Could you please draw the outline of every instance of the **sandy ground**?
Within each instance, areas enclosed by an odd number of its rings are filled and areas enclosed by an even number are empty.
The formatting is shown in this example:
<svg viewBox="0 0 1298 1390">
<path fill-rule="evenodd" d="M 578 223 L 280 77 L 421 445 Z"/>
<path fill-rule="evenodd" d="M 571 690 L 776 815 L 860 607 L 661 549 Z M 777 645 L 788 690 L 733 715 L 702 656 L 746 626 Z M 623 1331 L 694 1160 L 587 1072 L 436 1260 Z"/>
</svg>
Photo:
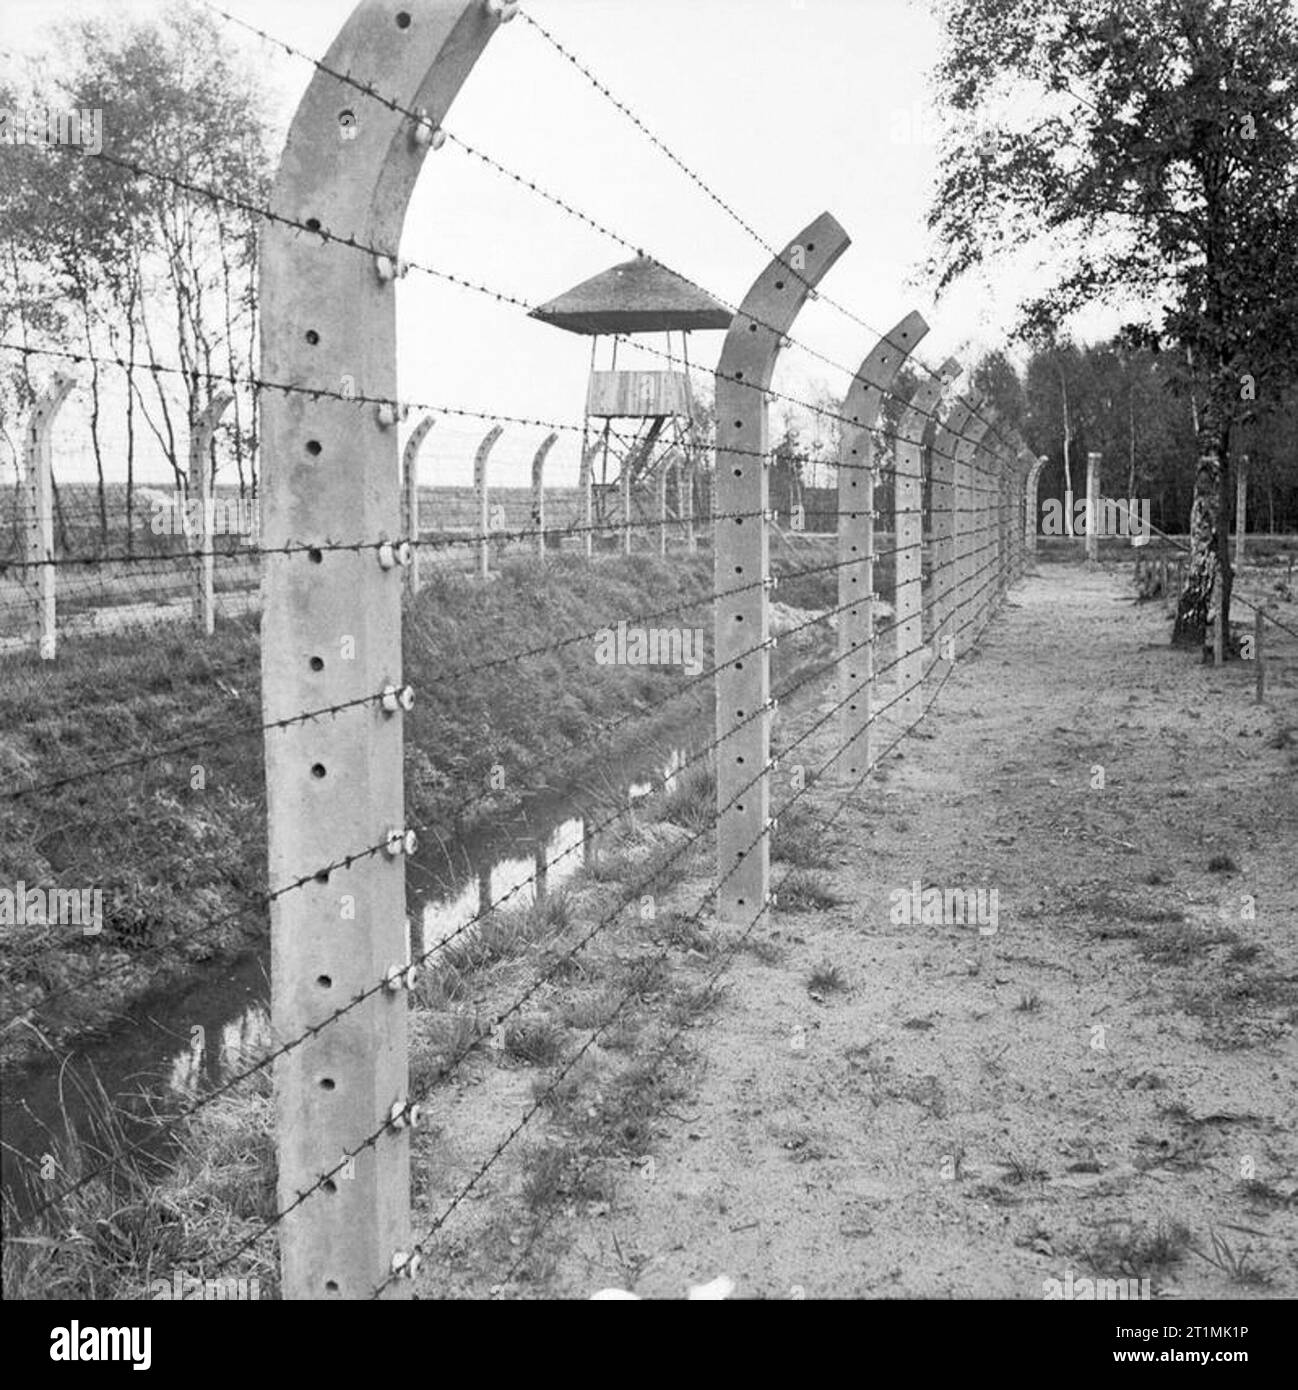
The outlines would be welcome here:
<svg viewBox="0 0 1298 1390">
<path fill-rule="evenodd" d="M 646 1159 L 622 1165 L 611 1200 L 572 1202 L 546 1225 L 553 1256 L 543 1277 L 519 1284 L 471 1257 L 471 1226 L 429 1257 L 423 1294 L 584 1297 L 608 1285 L 669 1298 L 725 1272 L 741 1297 L 1044 1298 L 1048 1280 L 1149 1278 L 1152 1297 L 1272 1298 L 1298 1295 L 1298 639 L 1284 646 L 1265 706 L 1254 705 L 1250 664 L 1215 669 L 1168 647 L 1165 610 L 1132 602 L 1130 571 L 1049 565 L 1016 587 L 975 654 L 958 662 L 927 722 L 850 801 L 823 839 L 832 868 L 812 871 L 842 901 L 820 912 L 778 912 L 760 924 L 761 957 L 746 949 L 729 960 L 720 1006 L 690 1025 L 684 1096 L 656 1120 Z M 477 1092 L 461 1089 L 441 1117 L 467 1156 L 491 1133 L 534 1094 L 526 1072 L 507 1072 Z M 896 920 L 894 893 L 924 887 L 979 889 L 997 894 L 995 926 Z M 837 808 L 843 791 L 824 784 L 806 798 L 821 818 Z M 703 877 L 674 891 L 694 903 L 708 887 Z M 835 749 L 831 725 L 813 742 L 821 760 Z M 432 1195 L 450 1178 L 425 1173 Z"/>
</svg>

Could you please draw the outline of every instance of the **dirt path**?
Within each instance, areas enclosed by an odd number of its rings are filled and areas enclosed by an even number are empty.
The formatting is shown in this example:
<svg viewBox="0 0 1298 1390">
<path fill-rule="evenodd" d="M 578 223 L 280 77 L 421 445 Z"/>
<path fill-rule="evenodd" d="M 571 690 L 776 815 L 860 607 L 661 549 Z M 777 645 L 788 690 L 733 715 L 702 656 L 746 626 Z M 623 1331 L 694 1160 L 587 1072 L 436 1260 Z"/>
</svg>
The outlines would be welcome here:
<svg viewBox="0 0 1298 1390">
<path fill-rule="evenodd" d="M 781 912 L 761 925 L 767 962 L 745 951 L 727 972 L 724 1002 L 691 1035 L 700 1054 L 696 1089 L 657 1130 L 651 1163 L 629 1169 L 612 1204 L 562 1226 L 564 1251 L 547 1292 L 579 1297 L 608 1284 L 670 1298 L 725 1271 L 741 1297 L 1043 1297 L 1047 1280 L 1149 1277 L 1153 1296 L 1273 1297 L 1298 1294 L 1298 1083 L 1294 1035 L 1298 1012 L 1298 692 L 1292 660 L 1265 708 L 1254 706 L 1248 667 L 1210 668 L 1168 648 L 1162 610 L 1132 607 L 1129 574 L 1050 565 L 1016 588 L 974 657 L 958 664 L 920 738 L 909 740 L 825 837 L 831 868 L 808 870 L 842 897 L 841 905 L 814 913 Z M 996 892 L 996 927 L 895 921 L 893 892 L 915 884 Z M 823 815 L 836 805 L 836 794 L 818 789 L 810 799 Z M 817 998 L 807 981 L 825 966 Z"/>
</svg>

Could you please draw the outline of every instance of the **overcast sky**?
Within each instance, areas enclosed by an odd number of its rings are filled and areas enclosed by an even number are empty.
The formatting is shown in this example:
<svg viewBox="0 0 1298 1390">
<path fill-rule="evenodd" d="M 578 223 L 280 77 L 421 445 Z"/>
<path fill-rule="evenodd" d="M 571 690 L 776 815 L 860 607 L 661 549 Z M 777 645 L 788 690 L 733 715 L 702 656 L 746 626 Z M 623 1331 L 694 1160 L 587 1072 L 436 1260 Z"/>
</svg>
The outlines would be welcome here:
<svg viewBox="0 0 1298 1390">
<path fill-rule="evenodd" d="M 1003 343 L 1027 282 L 1021 265 L 973 277 L 934 306 L 922 268 L 931 250 L 925 220 L 935 180 L 937 120 L 929 98 L 941 35 L 924 0 L 531 0 L 528 10 L 577 54 L 655 133 L 768 241 L 781 246 L 821 211 L 832 211 L 854 242 L 821 287 L 880 334 L 915 307 L 932 325 L 920 354 L 932 367 L 954 352 L 966 360 Z M 496 35 L 450 111 L 447 128 L 555 193 L 734 305 L 768 258 L 763 250 L 519 18 Z M 407 399 L 578 423 L 584 400 L 589 341 L 529 320 L 520 312 L 412 272 L 400 287 L 400 388 Z M 407 220 L 403 254 L 536 303 L 629 256 L 626 250 L 449 145 L 428 159 Z M 225 0 L 226 8 L 309 54 L 324 56 L 352 0 Z M 2 0 L 0 48 L 19 55 L 39 47 L 51 21 L 88 12 L 155 11 L 140 0 Z M 873 345 L 874 334 L 821 300 L 801 312 L 793 336 L 838 363 L 854 368 Z M 231 41 L 248 52 L 283 125 L 311 76 L 311 66 L 226 25 Z M 439 481 L 469 481 L 473 447 L 486 425 L 442 421 L 423 454 Z M 821 381 L 841 395 L 848 377 L 794 347 L 783 354 L 775 388 L 803 397 Z M 509 427 L 492 460 L 501 482 L 523 483 L 541 431 Z M 555 482 L 575 477 L 577 442 L 565 435 L 550 458 Z M 693 335 L 692 358 L 713 367 L 723 334 Z M 1084 337 L 1110 330 L 1114 320 L 1097 316 L 1075 326 Z"/>
</svg>

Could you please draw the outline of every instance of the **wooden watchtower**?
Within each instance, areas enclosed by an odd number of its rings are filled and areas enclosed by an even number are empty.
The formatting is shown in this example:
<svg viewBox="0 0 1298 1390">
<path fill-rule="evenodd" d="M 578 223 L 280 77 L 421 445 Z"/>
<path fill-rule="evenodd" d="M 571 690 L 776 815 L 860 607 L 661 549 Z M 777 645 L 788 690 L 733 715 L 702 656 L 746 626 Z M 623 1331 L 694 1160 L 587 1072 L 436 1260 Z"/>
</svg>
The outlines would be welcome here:
<svg viewBox="0 0 1298 1390">
<path fill-rule="evenodd" d="M 594 516 L 600 526 L 624 521 L 629 545 L 633 491 L 676 458 L 684 462 L 683 476 L 692 478 L 697 457 L 688 345 L 689 332 L 728 329 L 733 315 L 718 301 L 651 259 L 639 254 L 635 259 L 615 265 L 533 310 L 531 317 L 592 339 L 591 358 L 584 416 L 583 471 L 599 463 L 598 480 L 592 477 Z M 617 362 L 620 339 L 653 334 L 666 336 L 660 370 L 618 370 Z M 599 338 L 613 338 L 607 368 L 598 365 Z"/>
</svg>

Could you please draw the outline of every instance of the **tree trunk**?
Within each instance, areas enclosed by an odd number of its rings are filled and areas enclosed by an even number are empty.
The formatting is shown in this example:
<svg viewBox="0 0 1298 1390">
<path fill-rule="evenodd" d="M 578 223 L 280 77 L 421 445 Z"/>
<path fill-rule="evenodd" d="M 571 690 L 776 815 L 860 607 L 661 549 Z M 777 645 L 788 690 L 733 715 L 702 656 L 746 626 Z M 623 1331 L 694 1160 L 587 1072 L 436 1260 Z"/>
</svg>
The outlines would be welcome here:
<svg viewBox="0 0 1298 1390">
<path fill-rule="evenodd" d="M 1199 452 L 1189 527 L 1190 550 L 1186 581 L 1180 596 L 1172 638 L 1173 646 L 1211 646 L 1216 601 L 1221 603 L 1224 632 L 1229 628 L 1230 571 L 1225 548 L 1229 514 L 1227 452 L 1232 378 L 1218 374 L 1210 384 L 1208 402 L 1198 414 L 1200 426 L 1198 437 Z"/>
<path fill-rule="evenodd" d="M 100 436 L 101 405 L 99 368 L 93 334 L 93 327 L 88 290 L 79 279 L 76 283 L 76 293 L 81 313 L 87 355 L 90 361 L 91 412 L 90 417 L 90 429 L 92 448 L 96 471 L 101 543 L 106 550 L 109 546 L 109 532 L 104 465 Z M 128 551 L 130 546 L 130 537 L 128 536 Z"/>
<path fill-rule="evenodd" d="M 1063 462 L 1065 485 L 1065 495 L 1071 498 L 1072 488 L 1070 455 L 1072 438 L 1066 381 L 1062 366 L 1060 366 L 1060 379 L 1062 398 L 1063 432 L 1064 439 L 1063 456 Z"/>
<path fill-rule="evenodd" d="M 1136 494 L 1136 439 L 1134 419 L 1134 386 L 1128 392 L 1129 436 L 1129 458 L 1127 499 L 1134 499 Z"/>
</svg>

